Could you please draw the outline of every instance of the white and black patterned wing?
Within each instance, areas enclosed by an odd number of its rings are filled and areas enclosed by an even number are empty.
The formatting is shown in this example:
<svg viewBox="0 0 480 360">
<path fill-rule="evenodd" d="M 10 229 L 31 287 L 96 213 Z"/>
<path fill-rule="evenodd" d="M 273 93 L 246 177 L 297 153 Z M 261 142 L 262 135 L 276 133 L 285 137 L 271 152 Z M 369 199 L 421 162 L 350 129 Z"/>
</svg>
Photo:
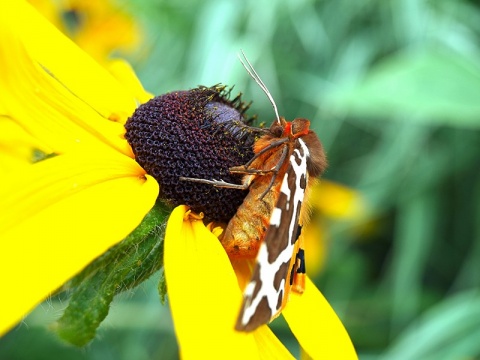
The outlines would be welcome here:
<svg viewBox="0 0 480 360">
<path fill-rule="evenodd" d="M 260 247 L 252 277 L 245 289 L 243 302 L 235 329 L 245 331 L 251 331 L 262 325 L 267 323 L 281 311 L 285 296 L 291 285 L 286 283 L 288 276 L 292 271 L 295 261 L 295 244 L 298 238 L 300 213 L 305 194 L 306 187 L 308 182 L 307 161 L 310 154 L 304 141 L 299 137 L 295 143 L 295 148 L 289 158 L 289 164 L 281 184 L 279 197 L 271 215 L 269 227 L 266 232 L 264 240 Z"/>
</svg>

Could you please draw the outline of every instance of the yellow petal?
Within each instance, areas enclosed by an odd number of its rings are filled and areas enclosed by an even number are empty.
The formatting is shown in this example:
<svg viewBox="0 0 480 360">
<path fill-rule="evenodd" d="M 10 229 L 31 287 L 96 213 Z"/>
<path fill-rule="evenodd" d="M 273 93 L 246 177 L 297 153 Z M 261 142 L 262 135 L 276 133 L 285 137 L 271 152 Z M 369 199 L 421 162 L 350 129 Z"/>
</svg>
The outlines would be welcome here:
<svg viewBox="0 0 480 360">
<path fill-rule="evenodd" d="M 327 301 L 316 287 L 314 283 L 307 277 L 306 281 L 305 292 L 301 295 L 294 293 L 290 293 L 290 299 L 286 307 L 282 312 L 293 333 L 306 353 L 313 359 L 340 359 L 344 360 L 357 359 L 356 353 L 348 334 L 343 325 Z"/>
<path fill-rule="evenodd" d="M 15 26 L 10 26 L 13 21 L 9 20 L 0 24 L 0 53 L 5 55 L 0 56 L 0 67 L 3 71 L 0 81 L 0 109 L 4 115 L 12 119 L 35 138 L 51 147 L 56 152 L 63 153 L 71 150 L 80 145 L 102 142 L 130 156 L 132 151 L 123 137 L 124 129 L 123 124 L 105 119 L 89 104 L 72 92 L 72 88 L 68 88 L 44 68 L 30 58 L 14 32 Z M 76 73 L 83 72 L 82 67 L 71 71 Z"/>
<path fill-rule="evenodd" d="M 35 11 L 32 6 L 20 0 L 16 0 L 2 6 L 0 22 L 12 22 L 8 26 L 19 35 L 21 40 L 33 58 L 40 63 L 42 67 L 47 68 L 55 77 L 78 97 L 90 105 L 105 118 L 120 118 L 124 119 L 130 115 L 136 107 L 136 103 L 127 90 L 122 87 L 110 74 L 58 30 Z"/>
<path fill-rule="evenodd" d="M 240 289 L 245 289 L 247 285 L 250 281 L 252 277 L 253 271 L 255 267 L 255 259 L 232 259 L 231 262 L 235 272 L 237 278 L 238 284 Z"/>
<path fill-rule="evenodd" d="M 309 202 L 314 208 L 320 211 L 327 216 L 338 218 L 352 219 L 361 216 L 365 211 L 365 205 L 359 193 L 352 189 L 340 184 L 325 180 L 322 180 L 313 187 Z"/>
<path fill-rule="evenodd" d="M 218 359 L 222 358 L 229 359 L 249 359 L 258 358 L 258 351 L 253 334 L 237 332 L 233 329 L 241 302 L 241 295 L 234 272 L 227 256 L 219 241 L 205 227 L 201 220 L 184 219 L 187 206 L 178 206 L 172 213 L 167 225 L 165 240 L 164 264 L 169 300 L 180 350 L 184 359 L 202 359 L 207 358 Z"/>
<path fill-rule="evenodd" d="M 113 76 L 127 89 L 131 92 L 132 98 L 134 98 L 140 103 L 144 103 L 150 100 L 153 96 L 144 89 L 141 83 L 134 73 L 134 71 L 128 62 L 120 59 L 112 60 L 108 65 L 108 69 Z"/>
<path fill-rule="evenodd" d="M 158 185 L 155 180 L 145 175 L 142 169 L 131 159 L 116 152 L 106 153 L 85 153 L 63 155 L 40 162 L 16 173 L 0 191 L 0 281 L 4 296 L 0 296 L 0 335 L 12 327 L 30 310 L 95 258 L 129 234 L 140 222 L 155 202 L 158 191 Z"/>
<path fill-rule="evenodd" d="M 58 4 L 55 3 L 49 0 L 28 0 L 28 4 L 29 3 L 51 23 L 57 28 L 64 32 L 68 29 L 65 28 L 65 21 L 59 15 Z"/>
<path fill-rule="evenodd" d="M 268 326 L 265 325 L 260 327 L 253 333 L 258 347 L 260 349 L 260 359 L 269 359 L 273 360 L 282 359 L 295 359 L 290 353 L 273 333 Z"/>
<path fill-rule="evenodd" d="M 327 235 L 325 227 L 315 218 L 302 228 L 302 235 L 305 247 L 305 261 L 307 273 L 311 278 L 320 273 L 324 266 L 327 253 Z"/>
<path fill-rule="evenodd" d="M 0 116 L 0 177 L 4 177 L 8 172 L 23 166 L 30 165 L 34 159 L 34 151 L 37 150 L 41 151 L 46 154 L 50 153 L 51 149 L 42 144 L 23 130 L 18 124 L 14 123 L 11 119 Z"/>
<path fill-rule="evenodd" d="M 112 51 L 120 52 L 133 51 L 138 44 L 142 35 L 139 28 L 131 16 L 122 10 L 122 5 L 117 2 L 111 1 L 84 1 L 78 1 L 73 5 L 74 9 L 82 14 L 84 20 L 74 33 L 70 32 L 74 41 L 84 50 L 96 58 L 100 62 L 105 61 Z"/>
</svg>

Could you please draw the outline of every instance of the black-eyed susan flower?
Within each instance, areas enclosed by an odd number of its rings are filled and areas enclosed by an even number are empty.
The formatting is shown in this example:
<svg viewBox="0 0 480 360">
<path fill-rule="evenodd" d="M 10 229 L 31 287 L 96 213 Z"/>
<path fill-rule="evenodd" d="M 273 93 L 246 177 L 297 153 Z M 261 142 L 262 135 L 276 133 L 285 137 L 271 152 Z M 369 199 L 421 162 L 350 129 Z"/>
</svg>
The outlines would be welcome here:
<svg viewBox="0 0 480 360">
<path fill-rule="evenodd" d="M 106 0 L 91 1 L 87 0 L 28 0 L 34 7 L 54 25 L 90 55 L 100 62 L 105 62 L 112 52 L 131 52 L 139 43 L 142 31 L 139 26 L 129 14 L 116 1 Z"/>
<path fill-rule="evenodd" d="M 306 247 L 308 250 L 305 255 L 308 266 L 307 273 L 314 278 L 321 270 L 325 262 L 330 237 L 329 230 L 332 222 L 346 222 L 356 224 L 365 220 L 364 217 L 367 212 L 364 200 L 359 192 L 344 185 L 323 179 L 322 181 L 314 185 L 312 191 L 310 198 L 310 204 L 313 210 L 312 218 L 311 222 L 307 225 L 304 232 Z"/>
<path fill-rule="evenodd" d="M 121 75 L 121 82 L 112 77 L 42 19 L 24 2 L 15 2 L 0 11 L 0 62 L 3 72 L 0 82 L 0 119 L 13 122 L 32 139 L 31 146 L 48 155 L 41 161 L 11 167 L 2 174 L 0 193 L 0 273 L 4 296 L 0 299 L 0 333 L 6 332 L 36 305 L 81 271 L 95 271 L 97 266 L 114 267 L 118 258 L 110 259 L 109 254 L 119 246 L 124 249 L 131 245 L 132 235 L 151 231 L 142 227 L 146 219 L 157 214 L 152 210 L 160 192 L 175 206 L 178 202 L 177 194 L 167 192 L 168 185 L 163 185 L 164 162 L 150 161 L 151 152 L 143 153 L 133 136 L 146 130 L 127 126 L 132 133 L 126 136 L 134 147 L 134 152 L 125 138 L 125 124 L 139 103 L 149 98 L 123 64 L 117 64 L 115 72 Z M 181 353 L 184 358 L 222 357 L 257 358 L 285 358 L 292 357 L 266 325 L 250 333 L 235 332 L 234 324 L 241 300 L 241 288 L 238 284 L 248 271 L 245 263 L 231 263 L 217 238 L 218 227 L 205 227 L 202 216 L 179 204 L 170 215 L 165 234 L 164 259 L 168 296 Z M 313 358 L 323 357 L 352 359 L 356 356 L 347 333 L 331 308 L 313 284 L 307 279 L 307 288 L 302 296 L 292 295 L 284 315 L 303 349 Z M 166 165 L 176 169 L 185 165 L 186 152 Z M 152 260 L 147 256 L 132 263 L 126 269 L 125 279 L 134 268 Z M 248 156 L 248 150 L 233 147 L 226 157 Z M 205 203 L 198 203 L 191 206 L 206 206 L 204 210 L 211 218 L 220 218 Z M 231 135 L 235 130 L 217 125 L 212 127 Z M 222 102 L 214 101 L 214 110 L 203 104 L 210 111 L 222 110 Z M 15 144 L 9 143 L 0 149 L 8 152 Z M 163 144 L 150 144 L 160 148 L 158 156 L 162 156 Z M 152 134 L 143 134 L 152 141 L 157 141 Z M 167 131 L 158 137 L 174 135 Z"/>
<path fill-rule="evenodd" d="M 247 263 L 239 261 L 230 262 L 213 231 L 209 230 L 197 216 L 190 214 L 187 207 L 179 206 L 172 213 L 168 223 L 165 241 L 165 266 L 170 304 L 180 347 L 185 358 L 200 358 L 204 356 L 212 356 L 214 349 L 225 356 L 243 358 L 244 354 L 239 352 L 239 347 L 232 351 L 232 346 L 240 346 L 247 351 L 256 352 L 255 348 L 260 349 L 260 358 L 282 359 L 293 358 L 265 324 L 250 334 L 232 331 L 231 324 L 235 323 L 241 301 L 241 290 L 236 281 L 242 284 L 246 282 L 251 270 Z M 306 290 L 301 296 L 292 292 L 290 300 L 283 314 L 303 350 L 312 358 L 356 359 L 356 354 L 345 330 L 334 311 L 313 283 L 307 278 Z M 174 254 L 183 254 L 180 258 Z"/>
<path fill-rule="evenodd" d="M 2 243 L 1 262 L 2 283 L 10 296 L 3 296 L 0 326 L 3 332 L 20 320 L 22 316 L 98 256 L 131 232 L 154 205 L 158 192 L 158 184 L 135 162 L 130 148 L 123 137 L 124 129 L 123 124 L 138 104 L 134 95 L 138 89 L 126 88 L 81 51 L 23 2 L 14 2 L 2 5 L 0 32 L 0 61 L 3 71 L 0 81 L 1 123 L 12 122 L 42 146 L 36 149 L 56 155 L 43 162 L 12 168 L 1 175 L 0 238 Z M 15 143 L 3 146 L 4 153 L 12 153 Z"/>
</svg>

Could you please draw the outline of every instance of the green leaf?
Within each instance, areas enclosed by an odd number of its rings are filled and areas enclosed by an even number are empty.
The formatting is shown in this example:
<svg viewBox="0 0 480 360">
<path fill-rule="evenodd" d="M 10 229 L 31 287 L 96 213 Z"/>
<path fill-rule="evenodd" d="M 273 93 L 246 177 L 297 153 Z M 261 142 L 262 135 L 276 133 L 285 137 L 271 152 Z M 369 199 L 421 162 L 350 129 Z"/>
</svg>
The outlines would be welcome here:
<svg viewBox="0 0 480 360">
<path fill-rule="evenodd" d="M 406 115 L 417 121 L 421 121 L 465 127 L 480 127 L 480 63 L 478 59 L 470 58 L 450 51 L 441 51 L 426 50 L 415 52 L 406 52 L 391 56 L 370 71 L 363 80 L 352 86 L 342 86 L 333 91 L 325 101 L 336 110 L 343 112 L 347 111 L 356 115 L 390 118 L 394 115 Z"/>
<path fill-rule="evenodd" d="M 423 359 L 427 360 L 442 359 L 448 359 L 473 358 L 480 353 L 480 344 L 478 340 L 480 336 L 480 293 L 477 289 L 466 291 L 449 297 L 428 311 L 403 332 L 397 341 L 381 358 L 392 360 L 399 359 Z"/>
<path fill-rule="evenodd" d="M 163 266 L 163 243 L 166 218 L 170 211 L 158 203 L 145 217 L 141 224 L 125 239 L 120 243 L 107 251 L 104 255 L 95 260 L 67 284 L 66 288 L 72 291 L 70 302 L 64 313 L 55 325 L 55 329 L 61 338 L 77 346 L 85 345 L 94 338 L 98 327 L 108 313 L 110 304 L 117 293 L 133 288 L 148 278 Z"/>
<path fill-rule="evenodd" d="M 159 294 L 160 300 L 163 306 L 164 304 L 165 306 L 167 291 L 167 287 L 166 283 L 165 272 L 161 270 L 161 274 L 157 289 Z"/>
</svg>

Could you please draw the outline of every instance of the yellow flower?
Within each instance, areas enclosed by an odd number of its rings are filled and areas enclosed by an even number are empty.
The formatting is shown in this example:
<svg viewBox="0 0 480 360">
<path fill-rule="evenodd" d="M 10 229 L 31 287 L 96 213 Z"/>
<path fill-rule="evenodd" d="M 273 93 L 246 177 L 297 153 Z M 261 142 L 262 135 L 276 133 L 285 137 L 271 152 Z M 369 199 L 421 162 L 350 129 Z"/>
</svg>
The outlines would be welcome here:
<svg viewBox="0 0 480 360">
<path fill-rule="evenodd" d="M 365 205 L 362 198 L 358 192 L 343 185 L 323 179 L 315 185 L 312 190 L 309 203 L 313 210 L 312 218 L 303 231 L 306 249 L 308 250 L 305 254 L 308 274 L 313 277 L 320 272 L 325 262 L 325 258 L 328 251 L 329 233 L 329 226 L 332 221 L 341 221 L 358 222 L 364 220 L 364 215 L 366 212 Z"/>
<path fill-rule="evenodd" d="M 38 152 L 38 155 L 51 153 L 50 149 L 42 144 L 33 137 L 24 131 L 19 125 L 8 118 L 0 117 L 0 174 L 5 174 L 22 166 L 29 165 L 35 161 L 35 153 Z"/>
<path fill-rule="evenodd" d="M 337 183 L 323 180 L 318 186 L 314 187 L 311 196 L 311 204 L 315 210 L 317 210 L 326 216 L 333 219 L 346 219 L 344 220 L 359 218 L 364 211 L 364 205 L 358 193 L 352 189 Z"/>
<path fill-rule="evenodd" d="M 5 296 L 1 296 L 0 332 L 5 332 L 21 319 L 24 315 L 94 259 L 131 232 L 155 203 L 159 185 L 135 162 L 130 148 L 123 138 L 124 129 L 123 124 L 138 104 L 131 91 L 125 88 L 116 80 L 45 21 L 27 4 L 15 1 L 2 6 L 0 25 L 0 65 L 3 70 L 0 80 L 0 107 L 3 121 L 9 120 L 27 131 L 29 137 L 36 139 L 57 156 L 33 165 L 24 166 L 2 174 L 0 194 L 0 237 L 1 241 L 0 264 L 1 282 Z M 14 143 L 3 144 L 5 154 L 15 150 Z"/>
<path fill-rule="evenodd" d="M 44 20 L 26 3 L 17 0 L 0 11 L 0 65 L 3 72 L 0 78 L 0 118 L 11 121 L 22 129 L 36 142 L 42 145 L 41 150 L 53 152 L 55 156 L 31 165 L 18 166 L 2 174 L 0 190 L 0 270 L 3 296 L 0 301 L 0 334 L 4 333 L 21 320 L 24 315 L 92 261 L 133 231 L 154 205 L 159 191 L 158 184 L 135 161 L 130 147 L 124 137 L 124 124 L 140 100 L 145 101 L 148 97 L 123 64 L 116 64 L 114 72 L 122 74 L 120 82 L 107 73 Z M 237 358 L 287 358 L 292 357 L 266 325 L 249 334 L 234 331 L 235 318 L 241 302 L 241 291 L 233 268 L 217 237 L 195 216 L 189 213 L 186 206 L 179 206 L 172 212 L 166 228 L 164 261 L 169 300 L 181 353 L 184 358 L 220 357 Z M 303 349 L 311 357 L 354 359 L 356 355 L 347 333 L 331 308 L 312 282 L 307 279 L 306 290 L 302 296 L 292 295 L 284 315 Z M 5 144 L 4 153 L 14 149 L 14 143 Z M 238 267 L 237 272 L 241 280 L 242 268 Z"/>
<path fill-rule="evenodd" d="M 256 357 L 276 359 L 292 357 L 269 329 L 267 324 L 250 333 L 235 332 L 233 328 L 241 302 L 241 291 L 238 285 L 234 269 L 218 240 L 197 217 L 190 215 L 187 206 L 179 206 L 172 213 L 168 222 L 165 240 L 165 269 L 169 299 L 180 349 L 184 358 L 249 358 Z M 306 289 L 302 295 L 292 294 L 289 302 L 283 314 L 304 351 L 313 359 L 356 359 L 356 355 L 347 333 L 331 307 L 312 282 L 307 278 Z M 237 277 L 242 281 L 242 265 L 236 264 Z"/>
<path fill-rule="evenodd" d="M 138 25 L 134 21 L 131 16 L 113 1 L 109 0 L 99 0 L 95 1 L 83 0 L 58 0 L 54 2 L 50 0 L 28 0 L 31 4 L 62 32 L 98 61 L 104 62 L 113 51 L 122 51 L 127 52 L 132 51 L 139 42 L 141 35 L 141 31 Z"/>
</svg>

